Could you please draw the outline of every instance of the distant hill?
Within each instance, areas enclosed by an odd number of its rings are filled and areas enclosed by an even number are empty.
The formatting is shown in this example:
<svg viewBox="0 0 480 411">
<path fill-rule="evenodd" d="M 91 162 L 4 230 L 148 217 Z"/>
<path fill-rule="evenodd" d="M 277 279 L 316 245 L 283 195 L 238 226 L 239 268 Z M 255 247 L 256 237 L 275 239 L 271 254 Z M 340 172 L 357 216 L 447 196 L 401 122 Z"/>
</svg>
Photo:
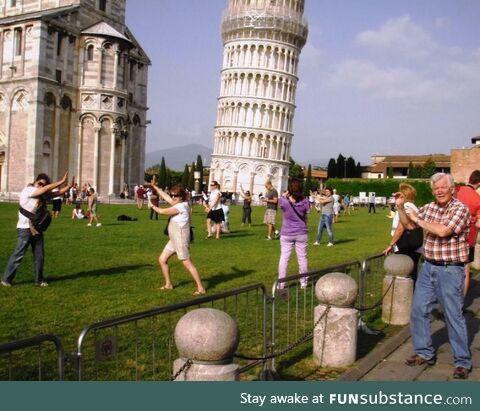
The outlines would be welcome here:
<svg viewBox="0 0 480 411">
<path fill-rule="evenodd" d="M 190 144 L 188 145 L 182 146 L 159 150 L 147 153 L 146 152 L 145 165 L 146 168 L 161 163 L 162 156 L 164 157 L 166 166 L 171 169 L 177 171 L 183 171 L 186 164 L 190 164 L 196 160 L 198 155 L 202 156 L 203 166 L 210 166 L 212 149 L 208 147 L 198 144 Z"/>
</svg>

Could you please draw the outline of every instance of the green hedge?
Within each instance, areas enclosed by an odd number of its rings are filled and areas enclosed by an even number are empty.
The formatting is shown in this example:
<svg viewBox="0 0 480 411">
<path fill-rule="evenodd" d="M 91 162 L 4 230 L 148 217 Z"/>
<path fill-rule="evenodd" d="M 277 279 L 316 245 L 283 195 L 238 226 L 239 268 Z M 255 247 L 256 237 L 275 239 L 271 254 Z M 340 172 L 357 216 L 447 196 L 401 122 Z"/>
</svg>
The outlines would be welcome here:
<svg viewBox="0 0 480 411">
<path fill-rule="evenodd" d="M 358 196 L 360 192 L 375 192 L 377 197 L 385 197 L 389 198 L 394 192 L 398 191 L 399 185 L 401 183 L 407 183 L 413 186 L 417 191 L 417 196 L 416 205 L 423 205 L 434 200 L 430 187 L 429 179 L 404 179 L 400 180 L 396 179 L 341 179 L 334 178 L 327 181 L 325 185 L 336 189 L 339 194 L 349 193 L 353 196 Z"/>
</svg>

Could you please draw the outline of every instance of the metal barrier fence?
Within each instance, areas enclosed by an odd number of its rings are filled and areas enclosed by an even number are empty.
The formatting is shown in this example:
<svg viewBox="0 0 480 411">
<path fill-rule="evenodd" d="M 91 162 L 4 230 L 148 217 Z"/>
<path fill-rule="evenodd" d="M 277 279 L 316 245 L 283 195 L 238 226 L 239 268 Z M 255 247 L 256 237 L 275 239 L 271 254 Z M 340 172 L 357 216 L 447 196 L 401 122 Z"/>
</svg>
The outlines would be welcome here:
<svg viewBox="0 0 480 411">
<path fill-rule="evenodd" d="M 0 345 L 0 380 L 36 380 L 40 381 L 45 380 L 55 380 L 55 375 L 61 382 L 64 378 L 64 350 L 61 342 L 55 335 L 39 335 L 34 337 L 28 338 L 7 343 Z M 41 348 L 47 343 L 53 343 L 55 346 L 56 366 L 50 351 L 46 352 Z M 29 357 L 29 349 L 33 349 L 37 351 L 37 359 L 34 365 L 27 361 L 23 361 L 25 357 Z M 21 378 L 16 375 L 21 373 Z M 22 366 L 17 365 L 21 362 Z"/>
<path fill-rule="evenodd" d="M 316 281 L 324 275 L 333 272 L 342 272 L 355 279 L 359 287 L 359 293 L 355 305 L 360 311 L 364 322 L 368 322 L 369 317 L 378 313 L 381 304 L 384 272 L 383 268 L 384 254 L 378 254 L 367 258 L 363 262 L 353 261 L 277 280 L 273 285 L 271 297 L 267 295 L 263 284 L 256 284 L 221 293 L 104 321 L 90 325 L 83 329 L 77 341 L 77 351 L 66 358 L 60 340 L 54 336 L 40 336 L 0 345 L 0 379 L 33 379 L 31 353 L 25 352 L 28 348 L 38 347 L 37 379 L 54 379 L 55 367 L 49 365 L 47 373 L 43 365 L 41 345 L 45 342 L 52 342 L 56 345 L 58 379 L 93 380 L 171 380 L 174 361 L 179 356 L 174 341 L 174 329 L 180 318 L 190 310 L 203 307 L 217 308 L 226 312 L 237 321 L 240 331 L 240 344 L 235 357 L 240 366 L 241 380 L 257 379 L 259 375 L 249 372 L 262 366 L 262 378 L 268 370 L 276 371 L 276 359 L 293 350 L 307 350 L 305 342 L 311 340 L 310 334 L 314 327 L 314 310 L 318 304 L 314 289 Z M 72 359 L 71 365 L 65 378 L 65 358 Z M 14 351 L 23 352 L 20 358 L 13 358 Z M 267 306 L 271 302 L 271 315 L 267 315 Z M 307 280 L 306 288 L 301 286 L 300 280 Z M 378 311 L 367 310 L 371 307 Z"/>
<path fill-rule="evenodd" d="M 241 338 L 239 351 L 259 360 L 239 362 L 245 379 L 250 378 L 245 373 L 252 368 L 265 363 L 264 359 L 266 352 L 266 297 L 264 284 L 255 284 L 237 289 L 176 304 L 101 322 L 86 327 L 79 336 L 76 356 L 78 367 L 78 380 L 168 380 L 172 378 L 173 362 L 179 356 L 174 341 L 174 329 L 180 318 L 191 309 L 205 307 L 221 309 L 230 315 L 238 322 Z"/>
<path fill-rule="evenodd" d="M 277 280 L 272 287 L 272 320 L 270 353 L 271 359 L 270 368 L 276 372 L 276 363 L 275 358 L 292 346 L 292 349 L 296 348 L 296 342 L 313 330 L 314 324 L 314 310 L 318 303 L 315 294 L 315 284 L 318 279 L 326 274 L 334 272 L 342 272 L 354 278 L 358 285 L 362 278 L 362 265 L 357 260 L 346 263 L 332 266 L 302 274 L 299 274 L 281 279 Z M 301 286 L 300 280 L 308 281 L 306 287 Z"/>
</svg>

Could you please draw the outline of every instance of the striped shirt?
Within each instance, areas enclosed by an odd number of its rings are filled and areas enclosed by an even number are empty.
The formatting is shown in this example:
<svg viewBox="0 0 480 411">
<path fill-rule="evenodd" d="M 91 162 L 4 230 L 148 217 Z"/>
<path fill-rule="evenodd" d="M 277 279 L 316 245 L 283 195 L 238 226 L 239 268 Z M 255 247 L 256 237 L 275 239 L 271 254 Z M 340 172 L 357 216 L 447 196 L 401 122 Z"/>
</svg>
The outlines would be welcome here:
<svg viewBox="0 0 480 411">
<path fill-rule="evenodd" d="M 467 207 L 455 198 L 452 198 L 445 206 L 441 206 L 435 202 L 430 203 L 422 207 L 419 212 L 418 217 L 423 220 L 430 223 L 439 223 L 451 229 L 453 233 L 447 237 L 440 237 L 427 231 L 424 243 L 424 255 L 426 259 L 443 262 L 468 262 L 469 250 L 468 240 L 470 224 L 470 213 Z"/>
</svg>

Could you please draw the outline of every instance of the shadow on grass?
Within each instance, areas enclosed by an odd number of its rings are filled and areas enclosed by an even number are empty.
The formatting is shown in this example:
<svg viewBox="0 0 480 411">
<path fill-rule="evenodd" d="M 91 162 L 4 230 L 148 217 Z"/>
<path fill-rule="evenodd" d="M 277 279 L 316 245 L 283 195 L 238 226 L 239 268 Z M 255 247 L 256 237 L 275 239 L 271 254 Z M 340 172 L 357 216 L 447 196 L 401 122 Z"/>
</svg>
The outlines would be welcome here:
<svg viewBox="0 0 480 411">
<path fill-rule="evenodd" d="M 255 272 L 255 270 L 240 270 L 234 266 L 231 268 L 231 272 L 228 273 L 224 272 L 220 272 L 214 275 L 207 278 L 202 279 L 208 286 L 209 289 L 216 287 L 218 285 L 223 284 L 231 280 L 245 276 L 246 276 Z"/>
<path fill-rule="evenodd" d="M 144 268 L 148 267 L 152 267 L 155 265 L 147 264 L 135 264 L 133 265 L 127 265 L 95 270 L 76 273 L 53 277 L 47 278 L 47 281 L 50 283 L 74 280 L 87 277 L 93 277 L 108 276 L 120 274 L 124 274 L 129 271 L 133 271 Z"/>
</svg>

